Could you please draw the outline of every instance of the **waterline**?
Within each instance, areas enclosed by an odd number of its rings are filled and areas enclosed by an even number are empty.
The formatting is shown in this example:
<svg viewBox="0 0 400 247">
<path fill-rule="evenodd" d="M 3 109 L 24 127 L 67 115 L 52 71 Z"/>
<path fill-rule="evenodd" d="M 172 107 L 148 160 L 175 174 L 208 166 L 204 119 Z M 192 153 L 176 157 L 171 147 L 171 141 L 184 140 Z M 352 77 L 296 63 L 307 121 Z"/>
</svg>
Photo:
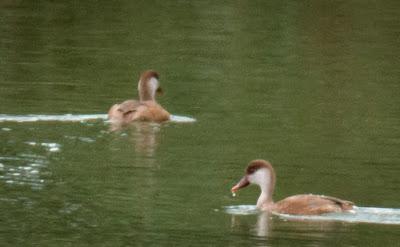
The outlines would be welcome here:
<svg viewBox="0 0 400 247">
<path fill-rule="evenodd" d="M 28 122 L 49 121 L 72 122 L 82 122 L 94 120 L 107 120 L 108 117 L 107 114 L 70 114 L 52 115 L 38 114 L 18 115 L 0 114 L 0 122 L 21 122 L 19 123 Z M 190 117 L 174 115 L 171 115 L 170 122 L 187 123 L 194 122 L 197 120 Z"/>
<path fill-rule="evenodd" d="M 400 225 L 400 209 L 394 208 L 361 207 L 355 207 L 351 212 L 339 213 L 332 213 L 320 215 L 295 215 L 272 213 L 285 220 L 310 221 L 340 221 L 354 223 L 364 223 L 387 224 L 391 224 Z M 253 215 L 261 212 L 257 209 L 255 205 L 236 205 L 234 206 L 228 206 L 224 207 L 226 213 L 233 215 Z"/>
</svg>

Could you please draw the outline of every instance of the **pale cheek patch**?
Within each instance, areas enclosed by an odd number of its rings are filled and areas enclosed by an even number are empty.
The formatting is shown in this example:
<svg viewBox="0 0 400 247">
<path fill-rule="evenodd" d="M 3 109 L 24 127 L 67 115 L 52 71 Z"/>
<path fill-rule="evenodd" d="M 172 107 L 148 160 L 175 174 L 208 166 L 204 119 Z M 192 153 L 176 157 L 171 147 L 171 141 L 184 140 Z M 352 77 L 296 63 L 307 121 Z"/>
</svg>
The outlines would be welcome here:
<svg viewBox="0 0 400 247">
<path fill-rule="evenodd" d="M 150 91 L 154 94 L 156 91 L 159 85 L 159 83 L 157 79 L 153 77 L 153 78 L 150 79 L 149 82 Z"/>
<path fill-rule="evenodd" d="M 249 177 L 249 181 L 254 184 L 258 184 L 258 185 L 263 187 L 264 186 L 269 184 L 270 182 L 270 174 L 269 170 L 265 169 L 259 169 Z"/>
</svg>

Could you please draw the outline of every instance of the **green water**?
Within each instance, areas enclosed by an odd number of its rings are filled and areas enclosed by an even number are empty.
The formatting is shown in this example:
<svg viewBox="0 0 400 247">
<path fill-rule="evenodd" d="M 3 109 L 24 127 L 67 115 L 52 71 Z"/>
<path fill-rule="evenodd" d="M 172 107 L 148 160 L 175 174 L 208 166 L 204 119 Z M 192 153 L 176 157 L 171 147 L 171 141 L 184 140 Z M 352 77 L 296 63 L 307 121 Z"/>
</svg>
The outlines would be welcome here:
<svg viewBox="0 0 400 247">
<path fill-rule="evenodd" d="M 274 164 L 277 174 L 276 200 L 298 193 L 326 194 L 350 200 L 361 206 L 400 208 L 400 44 L 400 1 L 79 1 L 7 1 L 0 2 L 0 114 L 104 114 L 112 104 L 136 96 L 136 85 L 140 72 L 150 68 L 158 71 L 166 94 L 158 100 L 170 113 L 197 118 L 196 123 L 136 124 L 121 131 L 110 133 L 108 124 L 101 120 L 85 122 L 0 122 L 0 246 L 301 246 L 397 246 L 400 234 L 400 225 L 365 224 L 359 223 L 287 221 L 263 215 L 229 215 L 223 206 L 255 204 L 259 192 L 254 186 L 240 192 L 234 199 L 230 194 L 229 189 L 240 178 L 247 163 L 254 158 L 268 159 Z"/>
</svg>

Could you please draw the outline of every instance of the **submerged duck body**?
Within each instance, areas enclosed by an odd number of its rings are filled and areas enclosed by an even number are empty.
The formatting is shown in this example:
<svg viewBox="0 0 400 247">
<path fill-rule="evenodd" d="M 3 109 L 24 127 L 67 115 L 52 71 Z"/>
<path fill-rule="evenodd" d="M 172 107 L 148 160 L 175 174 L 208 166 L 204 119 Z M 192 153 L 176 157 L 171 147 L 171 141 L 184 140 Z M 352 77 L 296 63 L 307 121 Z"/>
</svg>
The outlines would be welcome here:
<svg viewBox="0 0 400 247">
<path fill-rule="evenodd" d="M 276 179 L 274 170 L 271 164 L 264 160 L 252 160 L 246 170 L 246 175 L 230 190 L 233 192 L 245 187 L 250 184 L 257 184 L 262 190 L 257 202 L 257 207 L 262 210 L 284 214 L 303 215 L 317 215 L 326 213 L 341 212 L 352 210 L 354 205 L 352 202 L 333 197 L 320 195 L 304 194 L 291 196 L 277 202 L 273 201 L 272 196 L 275 185 L 275 179 Z"/>
<path fill-rule="evenodd" d="M 156 94 L 161 94 L 162 90 L 159 84 L 159 76 L 157 72 L 149 70 L 142 73 L 139 80 L 138 86 L 139 96 L 139 100 L 127 100 L 119 104 L 116 104 L 111 107 L 108 113 L 109 120 L 113 123 L 122 124 L 126 124 L 135 121 L 146 121 L 161 122 L 166 121 L 170 119 L 170 114 L 160 105 L 155 101 Z"/>
</svg>

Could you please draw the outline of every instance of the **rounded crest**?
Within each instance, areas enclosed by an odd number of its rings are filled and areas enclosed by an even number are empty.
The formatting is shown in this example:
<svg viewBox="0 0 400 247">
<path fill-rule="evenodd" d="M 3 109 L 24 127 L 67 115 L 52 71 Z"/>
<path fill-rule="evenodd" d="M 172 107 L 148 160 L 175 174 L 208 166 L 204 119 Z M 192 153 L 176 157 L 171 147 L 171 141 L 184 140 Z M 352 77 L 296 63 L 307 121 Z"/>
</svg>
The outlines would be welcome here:
<svg viewBox="0 0 400 247">
<path fill-rule="evenodd" d="M 248 175 L 252 174 L 258 170 L 262 168 L 266 168 L 270 170 L 273 170 L 272 166 L 268 161 L 262 160 L 255 160 L 251 161 L 246 169 L 246 174 Z"/>
<path fill-rule="evenodd" d="M 150 80 L 148 79 L 154 78 L 159 79 L 159 75 L 156 71 L 152 70 L 146 70 L 148 71 L 144 71 L 141 75 L 140 80 L 145 81 Z"/>
</svg>

